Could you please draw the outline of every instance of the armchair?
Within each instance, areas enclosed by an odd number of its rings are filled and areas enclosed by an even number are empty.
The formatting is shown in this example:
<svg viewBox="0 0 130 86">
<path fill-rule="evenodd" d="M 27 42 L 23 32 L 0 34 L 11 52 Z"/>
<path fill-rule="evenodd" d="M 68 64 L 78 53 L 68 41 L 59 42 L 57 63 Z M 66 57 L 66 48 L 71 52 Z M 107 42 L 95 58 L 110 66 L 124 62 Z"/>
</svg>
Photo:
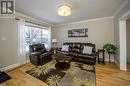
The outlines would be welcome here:
<svg viewBox="0 0 130 86">
<path fill-rule="evenodd" d="M 52 60 L 52 56 L 51 58 L 52 54 L 50 51 L 47 51 L 44 45 L 45 44 L 39 44 L 41 43 L 37 44 L 33 44 L 29 46 L 30 51 L 29 58 L 31 63 L 35 65 L 42 65 Z"/>
</svg>

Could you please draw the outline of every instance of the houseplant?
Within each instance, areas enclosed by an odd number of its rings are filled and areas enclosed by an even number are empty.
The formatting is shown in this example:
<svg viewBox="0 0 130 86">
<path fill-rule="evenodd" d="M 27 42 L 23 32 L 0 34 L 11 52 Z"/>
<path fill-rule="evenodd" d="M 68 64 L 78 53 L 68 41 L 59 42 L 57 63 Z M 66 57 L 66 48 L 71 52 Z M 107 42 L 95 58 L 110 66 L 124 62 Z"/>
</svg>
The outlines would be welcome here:
<svg viewBox="0 0 130 86">
<path fill-rule="evenodd" d="M 115 45 L 111 44 L 105 44 L 103 47 L 104 50 L 109 53 L 115 53 L 115 52 L 117 48 Z"/>
</svg>

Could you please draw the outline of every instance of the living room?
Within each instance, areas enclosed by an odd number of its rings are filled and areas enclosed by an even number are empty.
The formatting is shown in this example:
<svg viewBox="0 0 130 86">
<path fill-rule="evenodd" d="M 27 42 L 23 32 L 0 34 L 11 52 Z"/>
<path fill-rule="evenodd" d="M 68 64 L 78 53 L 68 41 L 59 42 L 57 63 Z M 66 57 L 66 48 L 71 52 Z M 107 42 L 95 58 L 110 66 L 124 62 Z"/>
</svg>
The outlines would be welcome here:
<svg viewBox="0 0 130 86">
<path fill-rule="evenodd" d="M 48 0 L 11 0 L 8 2 L 8 0 L 0 0 L 1 4 L 0 23 L 0 80 L 0 86 L 49 86 L 117 86 L 130 86 L 130 66 L 129 64 L 130 60 L 129 49 L 130 51 L 129 44 L 130 8 L 130 0 L 81 0 L 59 0 L 61 1 L 53 0 L 54 1 Z M 10 4 L 8 8 L 8 3 Z"/>
</svg>

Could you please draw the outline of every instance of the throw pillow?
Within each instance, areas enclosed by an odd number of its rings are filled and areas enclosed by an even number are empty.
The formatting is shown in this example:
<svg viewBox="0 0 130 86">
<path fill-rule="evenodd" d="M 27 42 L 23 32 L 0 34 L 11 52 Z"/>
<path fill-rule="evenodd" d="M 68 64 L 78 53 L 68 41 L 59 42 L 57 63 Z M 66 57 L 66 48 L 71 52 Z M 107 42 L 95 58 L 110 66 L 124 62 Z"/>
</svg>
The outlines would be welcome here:
<svg viewBox="0 0 130 86">
<path fill-rule="evenodd" d="M 81 53 L 86 54 L 87 54 L 91 55 L 92 53 L 92 51 L 93 47 L 88 46 L 84 46 L 83 52 Z"/>
<path fill-rule="evenodd" d="M 63 44 L 61 52 L 62 51 L 69 51 L 69 45 L 64 45 Z"/>
</svg>

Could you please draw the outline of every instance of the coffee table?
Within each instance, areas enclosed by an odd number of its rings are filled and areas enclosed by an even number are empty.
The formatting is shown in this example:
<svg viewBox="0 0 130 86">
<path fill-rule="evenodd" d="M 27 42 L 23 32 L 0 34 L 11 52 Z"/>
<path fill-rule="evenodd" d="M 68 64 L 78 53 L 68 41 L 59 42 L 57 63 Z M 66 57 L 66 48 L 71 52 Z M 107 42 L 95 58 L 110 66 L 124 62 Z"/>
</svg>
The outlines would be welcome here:
<svg viewBox="0 0 130 86">
<path fill-rule="evenodd" d="M 72 59 L 72 57 L 71 56 L 67 56 L 59 52 L 55 54 L 51 57 L 55 60 L 56 60 L 57 63 L 55 65 L 56 69 L 59 70 L 68 70 L 66 69 L 70 68 L 70 63 Z"/>
</svg>

